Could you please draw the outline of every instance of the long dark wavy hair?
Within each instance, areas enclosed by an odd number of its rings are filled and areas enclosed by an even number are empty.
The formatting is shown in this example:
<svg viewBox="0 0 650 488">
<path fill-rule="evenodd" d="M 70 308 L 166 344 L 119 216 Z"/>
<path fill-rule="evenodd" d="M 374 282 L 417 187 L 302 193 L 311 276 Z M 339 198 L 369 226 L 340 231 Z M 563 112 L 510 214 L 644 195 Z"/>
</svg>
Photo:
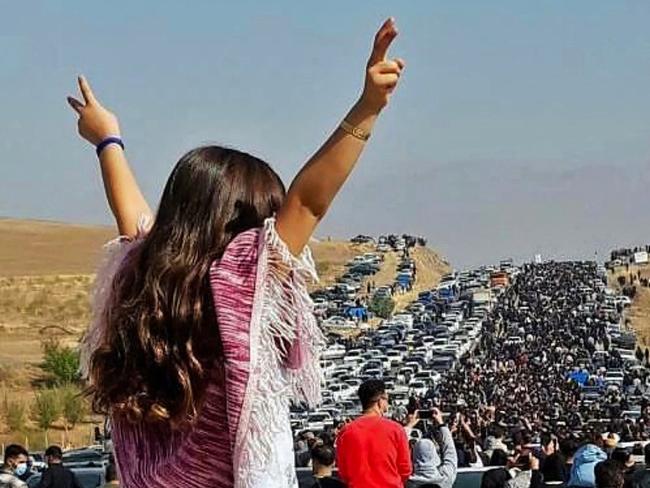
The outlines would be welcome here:
<svg viewBox="0 0 650 488">
<path fill-rule="evenodd" d="M 209 282 L 209 270 L 212 262 L 222 256 L 227 245 L 241 232 L 258 227 L 278 210 L 284 198 L 285 188 L 280 178 L 267 163 L 246 153 L 217 146 L 205 146 L 190 151 L 179 160 L 167 181 L 153 225 L 149 232 L 125 259 L 112 283 L 110 305 L 105 309 L 106 335 L 90 359 L 90 392 L 94 411 L 105 414 L 122 414 L 131 422 L 166 421 L 176 428 L 191 423 L 199 409 L 207 379 L 223 358 Z"/>
</svg>

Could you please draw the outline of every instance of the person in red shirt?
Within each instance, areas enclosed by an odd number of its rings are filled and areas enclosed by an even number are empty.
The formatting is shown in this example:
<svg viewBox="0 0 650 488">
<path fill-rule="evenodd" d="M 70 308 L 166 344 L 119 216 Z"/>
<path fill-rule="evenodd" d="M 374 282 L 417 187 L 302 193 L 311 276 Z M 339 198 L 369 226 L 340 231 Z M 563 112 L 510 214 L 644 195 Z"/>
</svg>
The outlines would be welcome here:
<svg viewBox="0 0 650 488">
<path fill-rule="evenodd" d="M 347 484 L 348 488 L 402 488 L 412 472 L 412 466 L 406 433 L 402 425 L 383 417 L 388 409 L 388 396 L 383 381 L 374 379 L 364 382 L 359 388 L 358 393 L 364 414 L 343 428 L 337 440 L 337 463 L 339 477 Z"/>
</svg>

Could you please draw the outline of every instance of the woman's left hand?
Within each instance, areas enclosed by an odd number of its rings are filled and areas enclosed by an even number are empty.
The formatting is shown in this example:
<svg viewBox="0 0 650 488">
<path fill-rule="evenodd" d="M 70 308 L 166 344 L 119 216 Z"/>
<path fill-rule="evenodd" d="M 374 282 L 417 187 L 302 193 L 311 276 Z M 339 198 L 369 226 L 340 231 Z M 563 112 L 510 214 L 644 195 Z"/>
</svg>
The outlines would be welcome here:
<svg viewBox="0 0 650 488">
<path fill-rule="evenodd" d="M 401 58 L 387 59 L 387 52 L 390 45 L 398 34 L 394 19 L 389 17 L 384 23 L 376 34 L 371 55 L 368 62 L 363 93 L 360 102 L 368 109 L 374 113 L 380 112 L 388 103 L 390 97 L 398 84 L 405 63 Z"/>
</svg>

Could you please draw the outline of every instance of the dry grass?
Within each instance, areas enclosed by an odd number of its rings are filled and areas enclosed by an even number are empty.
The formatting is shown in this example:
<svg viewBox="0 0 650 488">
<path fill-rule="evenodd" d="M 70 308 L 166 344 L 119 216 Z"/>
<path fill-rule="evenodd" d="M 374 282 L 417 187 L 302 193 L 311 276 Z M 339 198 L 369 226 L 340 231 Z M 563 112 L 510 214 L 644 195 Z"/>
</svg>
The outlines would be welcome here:
<svg viewBox="0 0 650 488">
<path fill-rule="evenodd" d="M 19 327 L 36 327 L 57 326 L 72 330 L 85 326 L 89 318 L 88 301 L 93 275 L 80 275 L 25 276 L 17 277 L 0 277 L 0 327 L 8 328 Z"/>
<path fill-rule="evenodd" d="M 0 402 L 20 402 L 30 406 L 34 398 L 34 388 L 43 378 L 38 365 L 42 360 L 41 341 L 46 338 L 55 337 L 67 345 L 75 345 L 90 320 L 89 294 L 103 244 L 116 235 L 115 229 L 106 227 L 86 227 L 44 222 L 0 219 Z M 321 281 L 314 288 L 331 285 L 345 271 L 345 264 L 355 256 L 373 250 L 373 246 L 332 241 L 310 243 Z M 417 249 L 413 254 L 418 266 L 418 279 L 412 293 L 397 297 L 398 307 L 403 306 L 421 290 L 433 287 L 449 267 L 430 249 Z M 43 448 L 44 443 L 43 433 L 37 430 L 33 422 L 28 421 L 24 432 L 9 433 L 0 408 L 0 443 L 15 442 L 26 443 L 33 449 Z M 381 271 L 372 278 L 377 286 L 392 283 L 396 275 L 397 254 L 388 253 Z M 71 445 L 86 445 L 97 418 L 90 418 L 88 423 L 82 423 L 70 433 L 68 440 Z M 62 422 L 57 422 L 49 434 L 49 442 L 61 442 L 64 432 Z"/>
<path fill-rule="evenodd" d="M 117 234 L 115 228 L 105 227 L 77 226 L 66 224 L 24 220 L 0 219 L 0 276 L 48 275 L 71 274 L 88 274 L 93 272 L 101 252 L 101 245 Z"/>
</svg>

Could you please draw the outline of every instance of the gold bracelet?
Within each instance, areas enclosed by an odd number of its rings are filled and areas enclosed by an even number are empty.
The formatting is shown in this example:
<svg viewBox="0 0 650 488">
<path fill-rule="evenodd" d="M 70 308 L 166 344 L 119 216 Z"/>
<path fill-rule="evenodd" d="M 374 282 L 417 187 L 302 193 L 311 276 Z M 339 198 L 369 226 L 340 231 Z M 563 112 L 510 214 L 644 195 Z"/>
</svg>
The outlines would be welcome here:
<svg viewBox="0 0 650 488">
<path fill-rule="evenodd" d="M 371 133 L 351 124 L 344 119 L 339 126 L 342 130 L 356 138 L 365 142 L 370 138 Z"/>
</svg>

